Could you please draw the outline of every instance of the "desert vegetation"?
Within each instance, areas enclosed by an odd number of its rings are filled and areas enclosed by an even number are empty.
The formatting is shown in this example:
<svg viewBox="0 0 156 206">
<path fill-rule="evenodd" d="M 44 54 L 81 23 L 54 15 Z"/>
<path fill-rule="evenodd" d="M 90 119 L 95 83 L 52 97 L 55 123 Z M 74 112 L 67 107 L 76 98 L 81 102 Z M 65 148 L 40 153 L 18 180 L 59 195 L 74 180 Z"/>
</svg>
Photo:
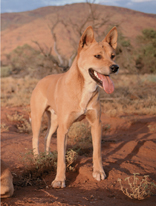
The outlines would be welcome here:
<svg viewBox="0 0 156 206">
<path fill-rule="evenodd" d="M 10 53 L 6 55 L 6 61 L 4 66 L 2 61 L 1 77 L 13 76 L 18 78 L 22 77 L 27 76 L 40 79 L 49 74 L 63 72 L 67 70 L 71 64 L 73 59 L 76 54 L 74 50 L 71 58 L 69 66 L 66 64 L 67 60 L 61 60 L 55 55 L 50 54 L 45 54 L 42 48 L 38 49 L 34 49 L 31 45 L 26 44 L 22 46 L 19 46 Z M 116 53 L 117 53 L 117 58 L 116 60 L 120 66 L 121 73 L 132 74 L 156 74 L 156 56 L 155 52 L 156 44 L 155 46 L 156 38 L 156 30 L 152 29 L 143 29 L 142 34 L 136 37 L 136 47 L 132 46 L 129 39 L 127 38 L 120 32 L 119 33 L 118 41 L 118 45 Z M 120 26 L 118 30 L 120 31 Z"/>
<path fill-rule="evenodd" d="M 34 46 L 26 44 L 19 46 L 9 53 L 5 55 L 5 61 L 2 61 L 1 75 L 2 79 L 2 105 L 28 105 L 29 103 L 31 93 L 38 80 L 49 74 L 64 72 L 68 70 L 76 54 L 78 42 L 82 33 L 86 26 L 90 25 L 94 28 L 96 40 L 101 40 L 103 37 L 112 26 L 116 25 L 119 33 L 118 40 L 118 45 L 116 53 L 117 54 L 116 61 L 120 67 L 120 72 L 118 76 L 111 76 L 115 83 L 115 93 L 109 96 L 109 97 L 101 91 L 101 102 L 104 103 L 103 111 L 112 115 L 115 115 L 120 112 L 124 113 L 126 107 L 126 113 L 132 113 L 155 114 L 155 102 L 156 97 L 155 93 L 156 69 L 156 56 L 155 52 L 156 32 L 155 28 L 147 28 L 142 30 L 140 34 L 133 40 L 133 45 L 130 39 L 123 34 L 121 27 L 121 23 L 115 20 L 110 18 L 109 14 L 102 15 L 95 4 L 88 0 L 86 6 L 88 12 L 86 13 L 85 17 L 82 17 L 81 21 L 75 21 L 69 17 L 64 19 L 59 13 L 52 19 L 48 18 L 48 22 L 47 25 L 51 34 L 54 44 L 49 46 L 44 46 L 38 41 L 32 41 Z M 58 31 L 58 30 L 62 25 L 64 29 L 64 32 L 68 34 L 67 42 L 69 46 L 70 54 L 66 55 L 66 56 L 62 54 L 59 44 L 60 37 Z"/>
<path fill-rule="evenodd" d="M 49 74 L 65 72 L 68 70 L 75 56 L 79 39 L 82 33 L 87 26 L 92 25 L 95 32 L 95 38 L 100 41 L 113 26 L 117 26 L 118 32 L 118 43 L 116 61 L 120 68 L 119 74 L 111 76 L 115 86 L 115 90 L 113 94 L 109 95 L 100 90 L 101 111 L 106 116 L 102 120 L 102 147 L 104 163 L 108 177 L 104 183 L 96 183 L 89 177 L 92 159 L 92 141 L 89 123 L 85 121 L 74 123 L 68 133 L 68 145 L 66 154 L 67 174 L 67 185 L 72 185 L 72 189 L 68 188 L 71 197 L 78 193 L 83 205 L 89 205 L 97 201 L 100 205 L 105 203 L 101 202 L 104 194 L 115 203 L 124 196 L 122 192 L 131 199 L 142 200 L 149 196 L 155 195 L 155 175 L 154 171 L 155 141 L 156 89 L 156 28 L 149 26 L 139 30 L 139 32 L 131 38 L 125 31 L 130 23 L 124 21 L 116 16 L 115 12 L 122 11 L 118 8 L 113 8 L 111 14 L 104 12 L 102 6 L 92 4 L 93 2 L 88 1 L 85 5 L 76 5 L 81 10 L 86 10 L 79 17 L 66 15 L 56 7 L 50 14 L 44 17 L 44 26 L 45 24 L 51 40 L 48 45 L 39 39 L 35 38 L 18 45 L 10 51 L 2 53 L 1 72 L 1 95 L 2 117 L 1 123 L 2 141 L 3 157 L 12 165 L 13 171 L 15 190 L 15 195 L 22 188 L 28 186 L 42 188 L 46 196 L 44 201 L 47 201 L 47 196 L 56 200 L 58 199 L 58 192 L 53 190 L 51 195 L 50 187 L 51 181 L 54 177 L 49 176 L 56 172 L 57 157 L 56 146 L 56 132 L 52 139 L 55 146 L 51 150 L 50 154 L 46 155 L 42 147 L 40 155 L 37 159 L 33 159 L 31 140 L 31 125 L 29 120 L 30 108 L 30 100 L 31 94 L 35 86 L 40 79 Z M 44 116 L 40 139 L 42 144 L 47 128 L 47 120 Z M 16 29 L 26 21 L 30 24 L 29 19 L 24 20 L 22 15 Z M 9 28 L 10 22 L 5 22 L 2 27 L 2 30 Z M 67 10 L 71 11 L 74 5 L 66 5 Z M 91 193 L 82 198 L 85 189 Z M 31 15 L 34 20 L 40 10 L 35 14 Z M 14 154 L 15 146 L 19 154 Z M 123 198 L 125 206 L 128 200 Z M 84 167 L 84 163 L 88 164 L 87 168 Z M 121 190 L 122 197 L 117 191 Z M 79 203 L 71 202 L 71 204 L 76 204 L 81 205 Z M 76 190 L 75 193 L 72 191 L 75 186 Z M 130 16 L 136 13 L 131 11 Z M 136 34 L 133 29 L 131 34 Z M 145 201 L 142 206 L 147 205 Z M 150 174 L 151 179 L 146 175 Z M 46 38 L 42 38 L 46 43 Z M 9 143 L 5 144 L 9 139 Z M 15 164 L 11 164 L 14 160 Z M 125 27 L 123 30 L 123 23 Z"/>
<path fill-rule="evenodd" d="M 140 174 L 134 173 L 133 178 L 128 177 L 124 180 L 127 181 L 127 188 L 124 188 L 123 184 L 122 186 L 122 180 L 120 179 L 118 179 L 119 182 L 121 187 L 121 191 L 127 196 L 132 199 L 142 200 L 153 194 L 154 189 L 155 191 L 156 185 L 154 183 L 149 181 L 149 176 L 147 175 L 143 175 L 145 176 L 139 179 L 139 178 L 136 176 Z"/>
<path fill-rule="evenodd" d="M 151 114 L 156 115 L 156 94 L 155 96 L 156 84 L 155 86 L 156 76 L 153 74 L 127 75 L 123 74 L 121 75 L 120 74 L 112 76 L 115 86 L 115 92 L 110 95 L 105 94 L 101 89 L 100 93 L 100 97 L 102 106 L 102 111 L 111 116 L 115 116 L 120 113 L 121 114 L 128 114 L 132 113 L 141 114 Z M 31 94 L 32 91 L 39 79 L 30 78 L 28 75 L 23 78 L 16 78 L 10 77 L 2 78 L 1 81 L 2 85 L 1 86 L 2 95 L 1 96 L 1 106 L 23 106 L 25 105 L 28 111 L 28 115 L 30 111 L 29 106 Z"/>
<path fill-rule="evenodd" d="M 152 29 L 145 29 L 142 31 L 142 35 L 138 36 L 137 39 L 139 47 L 138 49 L 136 61 L 136 68 L 140 71 L 138 72 L 145 73 L 156 73 L 156 63 L 155 65 L 156 57 L 156 30 Z"/>
<path fill-rule="evenodd" d="M 74 15 L 72 19 L 71 16 L 64 17 L 59 11 L 54 12 L 52 16 L 48 15 L 45 19 L 45 23 L 53 43 L 47 45 L 42 43 L 38 39 L 31 40 L 31 44 L 27 43 L 18 46 L 9 52 L 2 55 L 2 59 L 1 66 L 2 64 L 1 75 L 3 77 L 9 76 L 20 77 L 28 76 L 39 79 L 49 74 L 56 73 L 64 72 L 69 69 L 71 65 L 73 60 L 76 55 L 78 43 L 81 36 L 86 27 L 90 25 L 93 27 L 97 41 L 100 41 L 113 26 L 117 27 L 119 34 L 118 38 L 117 57 L 116 61 L 120 66 L 120 72 L 128 74 L 135 74 L 156 73 L 156 56 L 155 51 L 156 45 L 156 32 L 155 28 L 150 28 L 150 27 L 142 29 L 135 38 L 131 39 L 123 33 L 124 29 L 122 27 L 122 20 L 118 21 L 114 18 L 115 14 L 111 15 L 105 11 L 106 12 L 102 12 L 102 7 L 93 3 L 96 1 L 87 1 L 84 5 L 84 14 L 79 16 L 79 21 Z M 63 49 L 67 46 L 68 50 L 67 49 L 64 53 Z M 64 36 L 62 38 L 61 35 L 63 31 Z"/>
</svg>

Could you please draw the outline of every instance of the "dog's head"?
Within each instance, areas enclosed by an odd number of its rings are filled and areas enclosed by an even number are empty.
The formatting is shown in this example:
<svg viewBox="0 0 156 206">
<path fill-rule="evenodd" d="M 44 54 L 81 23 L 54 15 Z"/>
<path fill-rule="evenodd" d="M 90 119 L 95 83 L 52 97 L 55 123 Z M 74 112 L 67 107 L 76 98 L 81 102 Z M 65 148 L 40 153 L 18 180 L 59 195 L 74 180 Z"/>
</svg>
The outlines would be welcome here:
<svg viewBox="0 0 156 206">
<path fill-rule="evenodd" d="M 103 41 L 99 43 L 95 41 L 94 34 L 92 27 L 90 25 L 84 32 L 81 38 L 79 43 L 78 54 L 78 66 L 82 74 L 87 81 L 91 81 L 102 87 L 107 93 L 112 93 L 114 90 L 114 86 L 112 81 L 110 78 L 110 74 L 112 73 L 116 73 L 120 67 L 114 62 L 115 58 L 115 50 L 117 46 L 117 36 L 118 36 L 116 27 L 113 27 L 106 36 Z"/>
</svg>

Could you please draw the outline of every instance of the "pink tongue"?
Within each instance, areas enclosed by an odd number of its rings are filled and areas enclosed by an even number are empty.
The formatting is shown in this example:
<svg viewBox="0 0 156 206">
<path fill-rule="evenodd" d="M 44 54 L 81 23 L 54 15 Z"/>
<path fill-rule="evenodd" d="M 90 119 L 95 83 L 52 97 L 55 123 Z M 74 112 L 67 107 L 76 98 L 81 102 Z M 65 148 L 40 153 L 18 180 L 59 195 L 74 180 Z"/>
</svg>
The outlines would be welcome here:
<svg viewBox="0 0 156 206">
<path fill-rule="evenodd" d="M 107 76 L 97 73 L 98 77 L 99 77 L 103 84 L 103 89 L 104 89 L 106 93 L 111 94 L 114 90 L 114 86 L 113 81 L 109 78 L 111 77 Z"/>
</svg>

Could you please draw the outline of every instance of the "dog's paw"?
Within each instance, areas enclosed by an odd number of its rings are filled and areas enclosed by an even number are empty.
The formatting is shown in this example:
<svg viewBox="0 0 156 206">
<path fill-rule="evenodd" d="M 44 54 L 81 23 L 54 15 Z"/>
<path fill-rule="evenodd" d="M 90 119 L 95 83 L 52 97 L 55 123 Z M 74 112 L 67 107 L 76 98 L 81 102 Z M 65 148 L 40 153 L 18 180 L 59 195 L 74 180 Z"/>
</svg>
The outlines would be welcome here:
<svg viewBox="0 0 156 206">
<path fill-rule="evenodd" d="M 62 188 L 66 187 L 65 182 L 66 181 L 60 181 L 54 180 L 52 183 L 52 187 L 55 188 Z"/>
<path fill-rule="evenodd" d="M 97 181 L 104 180 L 106 177 L 106 175 L 104 171 L 103 170 L 101 171 L 95 171 L 93 172 L 93 176 Z"/>
</svg>

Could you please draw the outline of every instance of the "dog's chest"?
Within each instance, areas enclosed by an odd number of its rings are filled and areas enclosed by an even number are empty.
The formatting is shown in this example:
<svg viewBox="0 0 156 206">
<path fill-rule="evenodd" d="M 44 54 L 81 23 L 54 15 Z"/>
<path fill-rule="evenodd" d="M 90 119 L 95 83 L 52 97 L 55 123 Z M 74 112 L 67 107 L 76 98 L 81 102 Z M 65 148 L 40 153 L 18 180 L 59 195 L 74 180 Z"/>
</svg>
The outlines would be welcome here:
<svg viewBox="0 0 156 206">
<path fill-rule="evenodd" d="M 94 97 L 97 92 L 97 87 L 92 88 L 88 88 L 86 87 L 88 86 L 84 87 L 81 98 L 80 104 L 79 105 L 82 112 L 83 113 L 85 114 L 87 111 L 87 107 L 90 101 L 91 101 L 93 97 L 93 95 Z"/>
<path fill-rule="evenodd" d="M 87 108 L 87 106 L 92 96 L 92 94 L 87 93 L 83 93 L 80 103 L 80 108 L 83 113 L 85 113 L 85 112 Z"/>
</svg>

